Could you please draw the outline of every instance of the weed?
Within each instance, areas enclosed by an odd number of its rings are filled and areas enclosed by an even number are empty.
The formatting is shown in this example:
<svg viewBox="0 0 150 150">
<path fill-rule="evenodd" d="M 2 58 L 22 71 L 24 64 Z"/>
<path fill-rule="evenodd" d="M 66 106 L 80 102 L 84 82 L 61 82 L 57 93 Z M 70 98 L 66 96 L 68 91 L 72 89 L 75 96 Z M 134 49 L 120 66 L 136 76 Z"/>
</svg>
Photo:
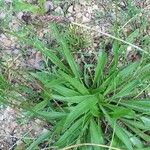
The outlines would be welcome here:
<svg viewBox="0 0 150 150">
<path fill-rule="evenodd" d="M 51 106 L 49 106 L 49 111 L 45 108 L 45 104 L 43 103 L 48 98 L 43 97 L 43 102 L 36 105 L 41 105 L 44 104 L 44 106 L 37 110 L 32 108 L 34 115 L 45 119 L 49 122 L 53 124 L 52 134 L 51 138 L 55 141 L 54 145 L 60 148 L 74 144 L 87 142 L 92 143 L 106 145 L 129 149 L 144 147 L 144 143 L 149 141 L 148 131 L 149 125 L 146 125 L 146 120 L 149 121 L 149 110 L 150 104 L 148 98 L 144 98 L 143 91 L 149 84 L 150 78 L 150 72 L 148 71 L 149 65 L 140 60 L 118 68 L 118 63 L 119 61 L 117 57 L 113 58 L 113 62 L 109 69 L 105 70 L 107 63 L 108 55 L 104 52 L 99 52 L 99 56 L 97 58 L 97 65 L 92 76 L 86 76 L 92 81 L 89 87 L 87 87 L 84 80 L 85 78 L 82 72 L 83 72 L 75 61 L 64 36 L 59 37 L 59 32 L 55 24 L 51 26 L 55 35 L 57 41 L 61 47 L 60 52 L 61 58 L 55 55 L 51 50 L 47 49 L 41 41 L 37 37 L 30 39 L 20 37 L 24 42 L 34 47 L 40 51 L 54 63 L 57 67 L 54 72 L 43 72 L 31 73 L 31 75 L 38 79 L 41 83 L 43 87 L 43 91 L 49 98 L 51 102 Z M 120 47 L 114 43 L 113 48 L 115 48 L 116 56 L 119 51 Z M 60 60 L 64 57 L 64 63 Z M 28 148 L 31 149 L 32 146 Z M 94 149 L 99 149 L 95 147 Z"/>
<path fill-rule="evenodd" d="M 50 146 L 54 146 L 58 148 L 62 148 L 72 145 L 78 145 L 73 148 L 84 145 L 83 149 L 92 149 L 92 145 L 94 150 L 117 147 L 130 150 L 137 149 L 144 149 L 150 138 L 149 132 L 150 124 L 150 120 L 149 116 L 150 112 L 150 102 L 148 94 L 148 91 L 150 83 L 150 65 L 145 58 L 150 53 L 146 50 L 132 44 L 139 33 L 139 28 L 130 34 L 126 40 L 126 41 L 119 38 L 118 25 L 116 22 L 114 31 L 117 32 L 115 36 L 102 32 L 100 32 L 114 40 L 112 43 L 113 55 L 111 62 L 109 60 L 109 56 L 102 50 L 98 52 L 98 57 L 95 53 L 94 59 L 97 63 L 83 65 L 83 67 L 81 67 L 74 57 L 73 51 L 86 46 L 85 45 L 86 39 L 75 34 L 77 22 L 67 34 L 61 34 L 56 24 L 52 24 L 50 27 L 55 37 L 55 39 L 59 47 L 54 50 L 51 48 L 47 48 L 46 44 L 35 35 L 29 36 L 20 32 L 16 32 L 5 30 L 7 33 L 17 37 L 21 42 L 38 50 L 53 64 L 50 71 L 29 72 L 29 75 L 32 80 L 37 81 L 41 91 L 42 100 L 35 105 L 31 107 L 29 103 L 22 103 L 17 107 L 20 107 L 27 111 L 30 115 L 46 121 L 52 125 L 50 131 L 44 132 L 41 136 L 31 143 L 27 150 L 31 150 L 46 140 L 48 141 Z M 141 51 L 146 53 L 142 55 L 142 58 L 133 62 L 124 63 L 120 65 L 120 57 L 128 46 L 124 44 L 128 44 Z M 13 85 L 7 86 L 7 80 L 4 80 L 3 76 L 0 76 L 0 88 L 2 92 L 0 99 L 2 102 L 2 98 L 11 95 L 6 91 L 12 91 L 14 90 L 6 88 Z M 146 43 L 149 37 L 144 37 L 142 42 Z M 93 70 L 85 65 L 92 66 Z M 83 143 L 93 143 L 91 144 L 82 144 Z M 33 7 L 31 10 L 35 11 Z M 88 67 L 88 74 L 86 71 Z M 85 27 L 83 24 L 81 27 Z M 102 148 L 97 147 L 98 145 Z"/>
</svg>

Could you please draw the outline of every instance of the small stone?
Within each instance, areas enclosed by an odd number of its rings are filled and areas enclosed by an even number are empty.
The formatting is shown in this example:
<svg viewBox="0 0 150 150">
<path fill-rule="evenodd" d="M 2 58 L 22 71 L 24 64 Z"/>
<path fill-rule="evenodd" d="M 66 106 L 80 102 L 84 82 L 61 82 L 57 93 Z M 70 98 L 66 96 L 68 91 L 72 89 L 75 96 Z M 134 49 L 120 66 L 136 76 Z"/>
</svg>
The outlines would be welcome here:
<svg viewBox="0 0 150 150">
<path fill-rule="evenodd" d="M 13 52 L 14 55 L 18 55 L 20 51 L 18 50 L 20 49 L 14 49 Z"/>
<path fill-rule="evenodd" d="M 120 2 L 120 5 L 124 7 L 126 7 L 125 3 L 123 2 L 124 1 Z"/>
<path fill-rule="evenodd" d="M 93 43 L 93 46 L 96 47 L 99 45 L 97 43 Z"/>
<path fill-rule="evenodd" d="M 6 47 L 11 47 L 12 42 L 8 39 L 6 39 L 1 42 L 3 42 L 3 46 Z"/>
<path fill-rule="evenodd" d="M 91 18 L 91 14 L 90 13 L 86 13 L 85 16 L 85 17 L 90 18 Z"/>
<path fill-rule="evenodd" d="M 18 30 L 20 26 L 20 25 L 19 21 L 14 18 L 13 18 L 11 22 L 9 23 L 9 27 L 14 30 Z"/>
<path fill-rule="evenodd" d="M 54 9 L 54 6 L 52 2 L 50 1 L 46 1 L 44 5 L 45 9 L 46 12 L 50 11 Z"/>
<path fill-rule="evenodd" d="M 84 16 L 83 17 L 82 19 L 83 23 L 87 23 L 91 21 L 90 19 Z"/>
<path fill-rule="evenodd" d="M 100 30 L 101 29 L 100 26 L 96 25 L 95 28 L 96 30 Z"/>
<path fill-rule="evenodd" d="M 73 22 L 74 21 L 74 17 L 70 17 L 69 19 L 68 17 L 69 21 Z"/>
<path fill-rule="evenodd" d="M 43 133 L 49 132 L 48 131 L 45 127 L 42 132 Z"/>
<path fill-rule="evenodd" d="M 4 12 L 1 12 L 0 15 L 0 19 L 4 19 L 6 15 Z"/>
<path fill-rule="evenodd" d="M 76 14 L 76 18 L 81 18 L 82 16 L 82 12 L 81 14 L 80 12 Z"/>
<path fill-rule="evenodd" d="M 80 3 L 80 4 L 85 6 L 87 3 L 87 1 L 85 0 L 81 0 Z"/>
<path fill-rule="evenodd" d="M 98 5 L 94 4 L 96 5 L 93 5 L 92 9 L 93 7 L 93 10 L 98 10 L 98 8 L 99 10 Z"/>
<path fill-rule="evenodd" d="M 68 9 L 69 14 L 70 13 L 73 13 L 73 5 L 71 5 Z"/>
<path fill-rule="evenodd" d="M 72 14 L 71 13 L 67 13 L 66 16 L 66 18 L 68 18 L 72 17 Z"/>
<path fill-rule="evenodd" d="M 55 10 L 55 12 L 61 15 L 64 15 L 64 13 L 61 7 L 59 5 Z"/>
<path fill-rule="evenodd" d="M 20 20 L 22 20 L 23 12 L 19 12 L 18 14 L 17 12 L 17 18 Z"/>
<path fill-rule="evenodd" d="M 127 49 L 126 53 L 127 52 L 128 53 L 132 51 L 133 50 L 132 46 L 128 46 Z"/>
<path fill-rule="evenodd" d="M 87 7 L 88 14 L 89 12 L 91 14 L 93 11 L 91 6 Z"/>
<path fill-rule="evenodd" d="M 6 34 L 1 34 L 0 36 L 0 40 L 5 39 L 6 39 L 8 38 L 4 35 Z"/>
<path fill-rule="evenodd" d="M 74 8 L 75 12 L 80 12 L 81 9 L 81 5 L 75 4 Z"/>
</svg>

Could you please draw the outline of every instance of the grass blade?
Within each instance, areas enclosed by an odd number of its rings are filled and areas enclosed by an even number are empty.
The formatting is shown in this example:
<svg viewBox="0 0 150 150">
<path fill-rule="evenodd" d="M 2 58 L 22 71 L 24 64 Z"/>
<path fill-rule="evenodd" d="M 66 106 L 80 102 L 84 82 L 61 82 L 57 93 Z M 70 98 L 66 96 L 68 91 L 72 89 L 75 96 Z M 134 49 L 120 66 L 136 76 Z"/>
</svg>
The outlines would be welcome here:
<svg viewBox="0 0 150 150">
<path fill-rule="evenodd" d="M 62 80 L 66 80 L 68 82 L 75 88 L 76 88 L 76 90 L 80 92 L 82 94 L 89 94 L 88 90 L 87 89 L 77 78 L 73 78 L 67 74 L 62 71 L 59 71 L 59 74 L 62 78 Z"/>
<path fill-rule="evenodd" d="M 140 99 L 142 100 L 126 100 L 128 101 L 124 100 L 123 102 L 123 100 L 119 103 L 122 105 L 137 111 L 144 113 L 150 113 L 150 99 L 144 100 Z"/>
<path fill-rule="evenodd" d="M 99 144 L 103 144 L 104 146 L 104 141 L 103 134 L 99 123 L 98 125 L 94 120 L 93 118 L 90 123 L 90 131 L 91 139 L 91 143 Z M 98 147 L 94 147 L 94 150 L 99 150 L 99 148 Z M 100 149 L 103 150 L 103 148 Z"/>
<path fill-rule="evenodd" d="M 56 95 L 52 94 L 52 96 L 51 94 L 52 98 L 63 102 L 67 102 L 70 103 L 75 104 L 79 103 L 85 100 L 92 99 L 93 97 L 93 95 L 85 95 L 81 96 L 83 95 L 79 96 L 74 96 L 66 97 L 58 95 Z"/>
<path fill-rule="evenodd" d="M 80 79 L 80 71 L 79 67 L 75 61 L 73 56 L 64 37 L 60 36 L 59 32 L 57 28 L 56 24 L 52 24 L 51 27 L 51 28 L 53 31 L 56 37 L 57 42 L 58 41 L 62 48 L 64 56 L 65 56 L 65 58 L 69 65 L 76 78 Z"/>
<path fill-rule="evenodd" d="M 130 140 L 129 139 L 129 138 L 125 132 L 116 124 L 116 128 L 115 133 L 120 140 L 125 144 L 128 149 L 129 150 L 133 150 L 133 148 Z M 104 114 L 106 118 L 106 119 L 112 128 L 114 127 L 115 121 L 112 119 L 110 117 L 107 113 L 105 109 L 101 106 L 100 107 Z"/>
<path fill-rule="evenodd" d="M 90 108 L 91 104 L 93 106 L 97 103 L 98 99 L 94 97 L 93 98 L 87 99 L 86 99 L 73 108 L 68 116 L 67 115 L 66 121 L 64 125 L 64 130 L 66 130 L 73 122 L 73 121 L 84 114 L 86 114 L 89 110 L 90 112 Z"/>
<path fill-rule="evenodd" d="M 34 150 L 36 146 L 37 146 L 41 143 L 46 139 L 50 137 L 51 136 L 51 132 L 49 131 L 47 131 L 40 136 L 39 137 L 39 138 L 32 143 L 26 150 Z"/>
<path fill-rule="evenodd" d="M 70 143 L 75 142 L 74 139 L 80 135 L 78 135 L 80 132 L 82 123 L 83 123 L 84 118 L 81 118 L 78 120 L 65 132 L 55 144 L 56 145 L 60 147 L 63 147 L 69 144 Z M 64 143 L 64 141 L 68 141 L 68 143 Z"/>
<path fill-rule="evenodd" d="M 133 91 L 135 87 L 137 87 L 138 84 L 139 86 L 139 81 L 135 80 L 133 81 L 130 83 L 129 83 L 124 87 L 123 88 L 122 90 L 121 90 L 116 94 L 111 98 L 113 99 L 120 98 L 124 97 L 128 95 Z"/>
<path fill-rule="evenodd" d="M 103 70 L 105 66 L 107 60 L 107 56 L 105 52 L 100 52 L 99 56 L 98 57 L 98 61 L 96 69 L 95 68 L 95 73 L 94 78 L 93 85 L 94 87 L 97 83 L 97 86 L 99 86 L 99 84 L 103 77 Z"/>
</svg>

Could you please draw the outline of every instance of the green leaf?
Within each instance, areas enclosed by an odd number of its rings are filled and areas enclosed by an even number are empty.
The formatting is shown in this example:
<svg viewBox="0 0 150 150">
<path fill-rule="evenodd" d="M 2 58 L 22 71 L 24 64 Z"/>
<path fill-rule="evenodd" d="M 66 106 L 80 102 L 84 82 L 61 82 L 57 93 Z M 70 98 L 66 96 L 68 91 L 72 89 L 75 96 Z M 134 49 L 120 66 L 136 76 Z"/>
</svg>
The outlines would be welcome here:
<svg viewBox="0 0 150 150">
<path fill-rule="evenodd" d="M 114 134 L 113 140 L 111 144 L 113 144 L 110 146 L 114 147 L 118 147 L 122 150 L 125 150 L 126 148 L 126 147 L 119 138 L 115 135 Z"/>
<path fill-rule="evenodd" d="M 76 104 L 81 102 L 85 100 L 92 99 L 94 95 L 90 95 L 80 96 L 74 96 L 66 97 L 58 95 L 56 95 L 52 94 L 51 96 L 52 98 L 63 102 L 74 103 L 75 104 L 76 102 Z"/>
<path fill-rule="evenodd" d="M 13 0 L 13 6 L 14 10 L 19 11 L 28 11 L 33 13 L 37 13 L 38 11 L 38 7 L 30 4 L 26 2 L 24 2 L 20 0 Z"/>
<path fill-rule="evenodd" d="M 48 103 L 48 102 L 47 98 L 46 100 L 44 100 L 34 106 L 33 110 L 36 111 L 43 110 L 41 109 L 45 108 Z"/>
<path fill-rule="evenodd" d="M 57 76 L 55 74 L 51 74 L 43 71 L 43 72 L 30 73 L 32 76 L 41 81 L 46 88 L 52 88 L 58 86 L 63 83 L 65 82 L 60 79 L 55 77 Z"/>
<path fill-rule="evenodd" d="M 104 139 L 101 127 L 100 123 L 97 124 L 94 120 L 95 119 L 91 119 L 90 125 L 90 129 L 91 143 L 100 144 L 104 144 Z M 94 150 L 99 150 L 99 149 L 103 150 L 103 148 L 94 147 Z"/>
<path fill-rule="evenodd" d="M 76 141 L 73 140 L 76 139 L 79 135 L 81 131 L 81 127 L 83 126 L 81 126 L 83 122 L 84 118 L 83 116 L 82 118 L 81 118 L 78 120 L 67 130 L 66 131 L 63 135 L 61 135 L 60 139 L 54 144 L 60 147 L 67 146 L 65 145 L 69 144 Z M 68 143 L 65 142 L 68 141 Z"/>
<path fill-rule="evenodd" d="M 38 4 L 39 8 L 38 10 L 41 15 L 45 15 L 43 14 L 46 13 L 44 5 L 46 1 L 47 0 L 38 0 Z"/>
<path fill-rule="evenodd" d="M 61 78 L 62 76 L 62 79 L 66 80 L 68 82 L 75 88 L 76 88 L 76 90 L 80 92 L 82 94 L 89 94 L 88 90 L 86 88 L 77 78 L 73 78 L 67 74 L 59 70 L 59 72 L 58 72 L 60 76 Z"/>
<path fill-rule="evenodd" d="M 96 83 L 99 87 L 99 84 L 103 77 L 103 71 L 107 60 L 107 56 L 105 52 L 100 52 L 98 57 L 98 61 L 95 71 L 94 79 L 93 84 L 95 87 Z"/>
<path fill-rule="evenodd" d="M 68 116 L 67 115 L 66 121 L 64 125 L 64 130 L 66 130 L 73 122 L 73 121 L 79 117 L 80 117 L 84 114 L 86 115 L 89 110 L 90 112 L 90 108 L 91 104 L 93 107 L 98 101 L 98 99 L 93 96 L 93 98 L 86 99 L 73 108 Z"/>
<path fill-rule="evenodd" d="M 139 35 L 139 29 L 135 29 L 137 30 L 133 30 L 135 31 L 133 32 L 127 37 L 126 41 L 130 43 L 133 43 Z M 123 52 L 125 50 L 127 50 L 128 45 L 123 45 L 120 47 L 120 51 Z"/>
<path fill-rule="evenodd" d="M 11 32 L 8 34 L 10 34 L 17 37 L 20 41 L 24 42 L 29 45 L 32 46 L 38 50 L 48 58 L 50 59 L 52 63 L 53 63 L 57 66 L 63 70 L 67 72 L 71 72 L 70 71 L 61 61 L 60 58 L 59 58 L 53 53 L 51 49 L 46 48 L 46 47 L 37 37 L 31 38 L 33 39 L 29 39 L 27 38 L 22 36 L 15 32 Z"/>
<path fill-rule="evenodd" d="M 144 113 L 150 113 L 150 99 L 144 100 L 146 99 L 141 100 L 143 99 L 139 100 L 138 99 L 136 100 L 132 99 L 134 100 L 123 100 L 119 103 L 122 105 L 137 111 Z"/>
<path fill-rule="evenodd" d="M 129 83 L 124 87 L 123 88 L 122 90 L 121 90 L 116 94 L 112 97 L 112 99 L 121 98 L 127 96 L 129 96 L 135 88 L 136 87 L 139 85 L 139 81 L 135 80 Z"/>
<path fill-rule="evenodd" d="M 150 128 L 150 124 L 144 124 L 143 122 L 134 120 L 124 119 L 120 119 L 127 124 L 129 124 L 136 128 L 138 128 L 144 130 L 149 130 Z"/>
<path fill-rule="evenodd" d="M 46 47 L 39 39 L 35 38 L 34 39 L 34 44 L 31 40 L 30 42 L 32 46 L 33 45 L 36 49 L 40 51 L 48 58 L 53 62 L 51 63 L 53 63 L 57 66 L 65 71 L 68 71 L 69 73 L 69 69 L 64 65 L 60 59 L 61 58 L 59 58 L 54 54 L 55 53 L 51 51 L 53 50 L 46 48 Z"/>
<path fill-rule="evenodd" d="M 129 138 L 125 132 L 119 127 L 120 126 L 116 124 L 115 127 L 116 125 L 115 129 L 115 133 L 120 140 L 124 143 L 129 150 L 133 150 L 133 148 L 130 140 L 129 139 Z M 115 121 L 111 118 L 110 117 L 106 111 L 101 105 L 100 107 L 104 114 L 106 118 L 106 119 L 112 128 L 114 127 Z"/>
<path fill-rule="evenodd" d="M 56 85 L 58 86 L 54 86 L 52 89 L 60 94 L 65 97 L 71 97 L 80 95 L 80 93 L 76 91 L 66 87 L 62 85 Z"/>
<path fill-rule="evenodd" d="M 36 146 L 37 146 L 45 140 L 51 136 L 51 132 L 49 131 L 47 131 L 45 132 L 36 139 L 26 150 L 34 150 Z"/>
<path fill-rule="evenodd" d="M 150 118 L 148 118 L 143 116 L 141 117 L 140 118 L 145 125 L 146 127 L 148 125 L 150 128 Z"/>
<path fill-rule="evenodd" d="M 99 109 L 97 105 L 90 105 L 89 108 L 90 106 L 90 111 L 93 116 L 98 117 L 99 117 L 100 114 Z"/>
<path fill-rule="evenodd" d="M 112 66 L 110 67 L 110 71 L 115 71 L 117 68 L 118 60 L 119 54 L 119 50 L 120 42 L 117 40 L 115 40 L 112 47 L 114 56 L 114 66 Z"/>
<path fill-rule="evenodd" d="M 80 71 L 79 67 L 75 61 L 73 56 L 68 46 L 67 42 L 64 37 L 63 38 L 61 34 L 61 37 L 57 28 L 56 24 L 52 24 L 54 25 L 51 25 L 51 29 L 52 29 L 54 33 L 57 38 L 56 40 L 60 43 L 61 47 L 62 47 L 63 53 L 65 56 L 66 60 L 68 63 L 70 67 L 76 78 L 80 79 Z"/>
<path fill-rule="evenodd" d="M 127 135 L 130 137 L 130 140 L 135 147 L 138 148 L 142 148 L 143 146 L 143 144 L 141 140 L 137 137 L 135 137 L 137 136 L 133 134 L 127 130 L 123 128 L 124 132 L 128 134 Z"/>
<path fill-rule="evenodd" d="M 110 80 L 109 84 L 106 90 L 105 91 L 104 95 L 108 94 L 107 93 L 116 91 L 118 87 L 123 86 L 121 85 L 126 86 L 127 80 L 129 83 L 131 79 L 132 79 L 135 72 L 136 70 L 137 72 L 137 69 L 140 63 L 138 62 L 134 62 L 136 63 L 133 63 L 127 66 L 118 72 L 119 73 L 115 75 L 117 76 L 113 76 L 115 77 L 111 79 L 113 80 Z"/>
<path fill-rule="evenodd" d="M 48 120 L 49 121 L 51 121 L 53 119 L 59 119 L 66 116 L 66 113 L 62 112 L 58 112 L 52 111 L 53 112 L 42 111 L 38 111 L 37 114 L 42 117 Z"/>
<path fill-rule="evenodd" d="M 140 137 L 147 142 L 150 142 L 150 136 L 148 134 L 144 133 L 144 131 L 139 130 L 141 129 L 135 128 L 132 126 L 128 124 L 126 124 L 132 131 L 136 133 L 136 135 Z"/>
<path fill-rule="evenodd" d="M 119 72 L 116 78 L 119 78 L 119 80 L 123 80 L 123 82 L 125 78 L 126 79 L 133 77 L 133 76 L 135 72 L 136 70 L 137 72 L 137 69 L 140 64 L 140 62 L 136 61 L 136 62 L 129 64 L 123 69 Z"/>
<path fill-rule="evenodd" d="M 91 89 L 91 92 L 94 93 L 99 93 L 104 92 L 107 86 L 111 86 L 110 85 L 111 80 L 113 80 L 117 74 L 117 72 L 114 73 L 105 79 L 105 81 L 101 84 L 103 85 L 99 85 L 101 86 L 95 89 Z"/>
<path fill-rule="evenodd" d="M 116 110 L 115 108 L 114 111 L 109 114 L 113 117 L 111 118 L 118 119 L 128 115 L 134 116 L 135 114 L 133 110 L 128 108 L 120 108 L 116 106 Z"/>
</svg>

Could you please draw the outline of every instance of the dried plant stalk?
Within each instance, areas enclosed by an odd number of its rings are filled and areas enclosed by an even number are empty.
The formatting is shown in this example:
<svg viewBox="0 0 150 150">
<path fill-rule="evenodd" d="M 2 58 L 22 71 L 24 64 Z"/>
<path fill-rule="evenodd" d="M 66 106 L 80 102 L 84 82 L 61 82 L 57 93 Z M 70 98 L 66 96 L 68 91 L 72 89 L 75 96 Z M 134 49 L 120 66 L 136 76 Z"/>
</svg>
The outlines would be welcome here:
<svg viewBox="0 0 150 150">
<path fill-rule="evenodd" d="M 47 15 L 43 16 L 37 16 L 33 19 L 36 20 L 37 20 L 37 21 L 45 24 L 46 23 L 51 22 L 60 23 L 67 24 L 65 23 L 70 23 L 70 22 L 67 18 L 63 17 L 56 16 L 50 15 Z"/>
</svg>

